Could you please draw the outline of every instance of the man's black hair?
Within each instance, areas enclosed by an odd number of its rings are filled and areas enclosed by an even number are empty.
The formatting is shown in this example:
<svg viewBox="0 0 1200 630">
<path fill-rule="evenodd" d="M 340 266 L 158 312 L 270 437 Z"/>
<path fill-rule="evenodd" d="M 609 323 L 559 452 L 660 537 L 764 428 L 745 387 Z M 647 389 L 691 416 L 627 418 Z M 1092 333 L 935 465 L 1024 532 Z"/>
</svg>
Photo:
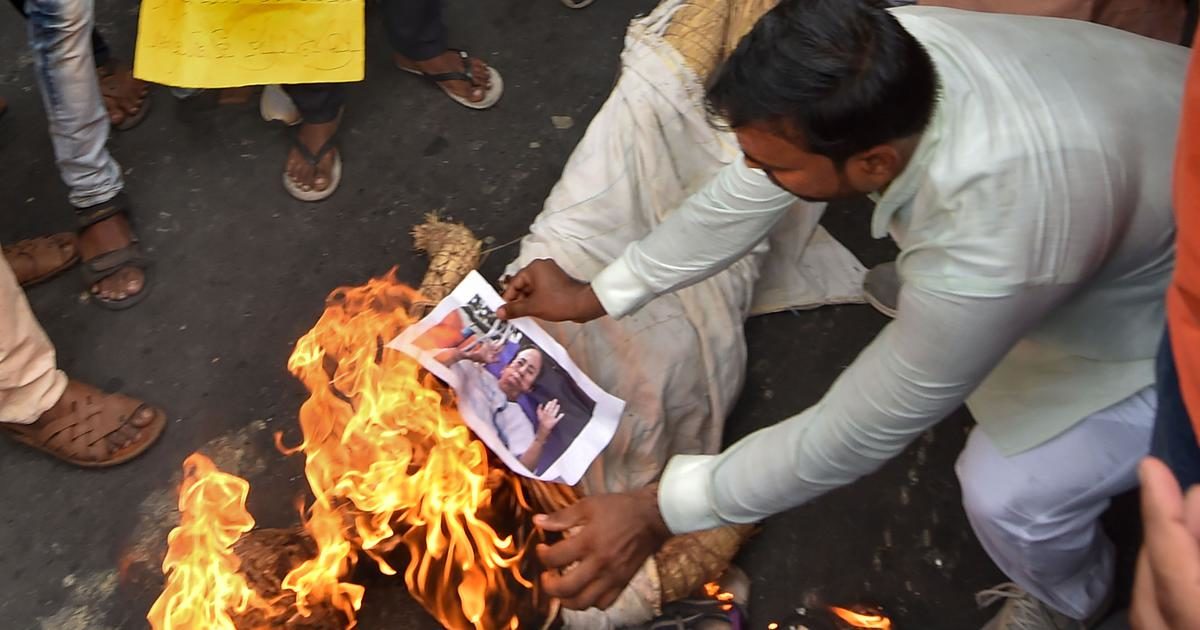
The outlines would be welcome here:
<svg viewBox="0 0 1200 630">
<path fill-rule="evenodd" d="M 751 123 L 771 124 L 811 152 L 829 157 L 840 165 L 853 155 L 877 145 L 922 132 L 930 121 L 937 100 L 938 82 L 933 63 L 922 45 L 882 6 L 869 0 L 784 0 L 760 20 L 717 73 L 707 92 L 710 112 L 735 128 Z"/>
</svg>

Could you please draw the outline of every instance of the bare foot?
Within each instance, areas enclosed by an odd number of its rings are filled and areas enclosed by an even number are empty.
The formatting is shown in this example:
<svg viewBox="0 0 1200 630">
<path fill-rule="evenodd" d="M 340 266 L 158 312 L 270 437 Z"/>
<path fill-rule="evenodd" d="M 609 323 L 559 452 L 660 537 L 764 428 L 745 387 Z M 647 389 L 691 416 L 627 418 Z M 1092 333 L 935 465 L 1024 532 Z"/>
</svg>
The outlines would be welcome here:
<svg viewBox="0 0 1200 630">
<path fill-rule="evenodd" d="M 439 83 L 451 92 L 460 97 L 476 103 L 483 100 L 491 86 L 491 77 L 486 63 L 472 56 L 469 60 L 471 66 L 470 73 L 474 81 L 452 80 Z M 432 75 L 453 72 L 465 72 L 464 64 L 459 52 L 448 50 L 428 60 L 415 61 L 396 53 L 393 58 L 396 65 L 407 70 L 415 70 L 428 75 Z"/>
<path fill-rule="evenodd" d="M 85 262 L 93 260 L 107 253 L 119 250 L 131 244 L 134 233 L 126 217 L 122 214 L 118 214 L 86 228 L 79 235 L 79 248 L 81 259 Z M 128 266 L 92 285 L 89 291 L 96 297 L 110 301 L 121 301 L 139 293 L 145 289 L 145 275 L 144 270 L 133 266 Z"/>
<path fill-rule="evenodd" d="M 336 147 L 326 153 L 315 166 L 295 147 L 289 151 L 286 167 L 287 176 L 298 188 L 306 192 L 313 191 L 324 191 L 331 185 L 334 160 L 337 153 Z M 326 142 L 336 134 L 339 124 L 339 119 L 324 123 L 303 123 L 298 130 L 298 140 L 314 156 Z"/>
<path fill-rule="evenodd" d="M 131 68 L 114 63 L 97 68 L 101 91 L 113 127 L 119 127 L 127 120 L 136 116 L 144 105 L 149 91 L 149 84 L 133 77 Z"/>
</svg>

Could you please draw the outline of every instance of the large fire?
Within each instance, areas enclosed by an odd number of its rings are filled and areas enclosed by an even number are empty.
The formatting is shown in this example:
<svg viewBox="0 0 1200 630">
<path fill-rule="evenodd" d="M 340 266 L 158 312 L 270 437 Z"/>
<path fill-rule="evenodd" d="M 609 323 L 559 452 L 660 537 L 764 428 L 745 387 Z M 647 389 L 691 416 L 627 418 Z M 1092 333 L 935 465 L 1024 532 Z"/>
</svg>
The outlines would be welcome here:
<svg viewBox="0 0 1200 630">
<path fill-rule="evenodd" d="M 517 617 L 497 618 L 496 610 L 511 610 L 512 585 L 533 586 L 518 570 L 525 546 L 501 535 L 480 516 L 488 512 L 492 499 L 487 453 L 412 358 L 382 347 L 413 321 L 405 307 L 419 296 L 389 275 L 360 287 L 339 289 L 332 295 L 320 320 L 297 344 L 287 366 L 311 392 L 298 414 L 304 441 L 290 452 L 304 453 L 306 477 L 314 498 L 306 511 L 305 528 L 316 544 L 317 555 L 289 572 L 282 587 L 295 594 L 296 613 L 306 617 L 317 605 L 333 606 L 347 616 L 351 628 L 363 598 L 363 588 L 347 581 L 361 550 L 387 575 L 395 574 L 396 548 L 404 545 L 409 553 L 404 578 L 411 593 L 446 627 L 485 630 L 518 627 Z M 234 628 L 227 611 L 255 604 L 237 578 L 237 562 L 228 549 L 236 539 L 254 525 L 244 506 L 247 482 L 213 471 L 211 463 L 200 466 L 209 475 L 184 486 L 180 504 L 184 522 L 171 536 L 165 568 L 169 584 L 149 615 L 154 630 Z"/>
</svg>

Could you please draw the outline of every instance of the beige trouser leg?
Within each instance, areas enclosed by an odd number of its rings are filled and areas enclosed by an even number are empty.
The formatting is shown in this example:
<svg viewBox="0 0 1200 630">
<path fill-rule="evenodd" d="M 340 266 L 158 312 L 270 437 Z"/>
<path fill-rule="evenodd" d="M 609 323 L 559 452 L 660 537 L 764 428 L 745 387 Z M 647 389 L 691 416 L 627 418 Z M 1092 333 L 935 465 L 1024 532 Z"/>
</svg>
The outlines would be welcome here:
<svg viewBox="0 0 1200 630">
<path fill-rule="evenodd" d="M 1094 22 L 1176 44 L 1180 43 L 1186 16 L 1186 4 L 1178 0 L 918 0 L 919 5 L 940 6 L 979 11 L 1070 18 Z"/>
<path fill-rule="evenodd" d="M 24 294 L 6 260 L 0 255 L 0 422 L 28 424 L 33 422 L 60 399 L 67 382 L 66 374 L 56 368 L 55 350 L 31 310 Z"/>
</svg>

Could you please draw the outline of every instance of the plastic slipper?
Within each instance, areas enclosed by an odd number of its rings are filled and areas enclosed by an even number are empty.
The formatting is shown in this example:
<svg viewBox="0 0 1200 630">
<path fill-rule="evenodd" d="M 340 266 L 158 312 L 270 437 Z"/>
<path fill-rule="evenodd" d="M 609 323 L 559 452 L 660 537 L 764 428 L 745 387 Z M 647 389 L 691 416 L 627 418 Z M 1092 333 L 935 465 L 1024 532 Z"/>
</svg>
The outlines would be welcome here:
<svg viewBox="0 0 1200 630">
<path fill-rule="evenodd" d="M 305 190 L 289 176 L 286 167 L 282 177 L 283 185 L 286 191 L 295 198 L 302 201 L 311 202 L 321 201 L 331 196 L 338 188 L 342 175 L 342 163 L 339 150 L 334 154 L 329 186 L 323 190 Z M 298 133 L 293 133 L 289 135 L 293 146 L 298 150 L 303 159 L 315 168 L 329 151 L 336 151 L 336 134 L 328 139 L 318 150 L 314 155 L 299 139 Z"/>
<path fill-rule="evenodd" d="M 471 73 L 470 55 L 464 50 L 451 49 L 459 55 L 463 63 L 464 70 L 460 71 L 432 74 L 428 74 L 414 68 L 407 68 L 398 64 L 398 68 L 405 72 L 423 77 L 442 89 L 444 93 L 457 103 L 469 108 L 479 110 L 491 108 L 500 100 L 504 89 L 502 77 L 497 70 L 489 65 L 487 69 L 490 77 L 490 88 L 481 101 L 475 102 L 465 97 L 457 95 L 442 83 L 453 80 L 464 81 L 472 85 L 476 85 L 475 79 Z"/>
<path fill-rule="evenodd" d="M 288 126 L 294 126 L 300 124 L 303 120 L 300 112 L 292 99 L 281 86 L 272 84 L 264 87 L 260 99 L 260 115 L 264 121 L 269 122 L 279 121 Z"/>
</svg>

